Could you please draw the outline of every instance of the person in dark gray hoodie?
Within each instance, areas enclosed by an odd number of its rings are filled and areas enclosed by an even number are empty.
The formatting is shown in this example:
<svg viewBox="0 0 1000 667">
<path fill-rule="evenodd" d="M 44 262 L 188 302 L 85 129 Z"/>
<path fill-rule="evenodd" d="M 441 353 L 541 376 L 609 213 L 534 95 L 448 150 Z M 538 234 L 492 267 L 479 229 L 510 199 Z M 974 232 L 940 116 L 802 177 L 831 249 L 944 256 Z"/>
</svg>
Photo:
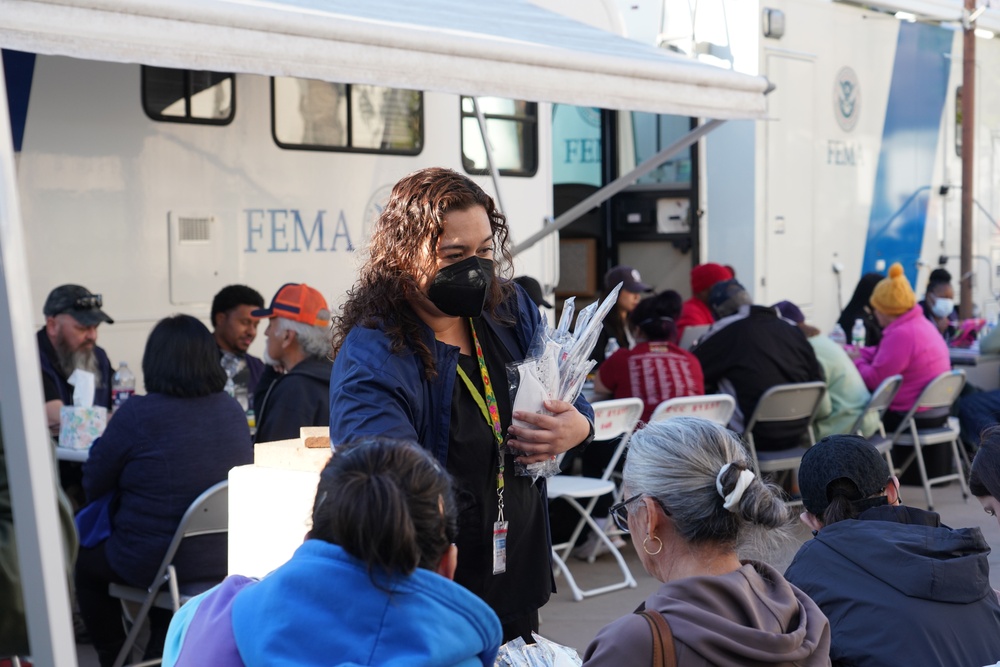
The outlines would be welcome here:
<svg viewBox="0 0 1000 667">
<path fill-rule="evenodd" d="M 254 310 L 250 315 L 260 318 L 271 318 L 265 333 L 267 340 L 263 362 L 268 366 L 260 379 L 253 403 L 256 416 L 255 442 L 267 442 L 298 438 L 301 426 L 329 426 L 328 398 L 332 363 L 329 358 L 331 347 L 331 316 L 325 300 L 319 291 L 305 284 L 289 283 L 278 289 L 269 308 Z"/>
<path fill-rule="evenodd" d="M 1000 605 L 989 581 L 988 545 L 978 527 L 953 529 L 941 524 L 938 514 L 901 505 L 897 481 L 876 449 L 866 440 L 853 434 L 826 437 L 804 454 L 798 477 L 805 510 L 801 519 L 814 530 L 815 538 L 802 546 L 784 576 L 808 594 L 830 619 L 832 631 L 832 665 L 987 665 L 1000 661 Z"/>
<path fill-rule="evenodd" d="M 754 475 L 748 454 L 735 435 L 717 424 L 697 418 L 679 418 L 649 424 L 632 436 L 623 475 L 626 500 L 610 509 L 616 524 L 631 533 L 636 551 L 646 570 L 664 584 L 646 600 L 641 611 L 624 616 L 602 629 L 585 652 L 584 667 L 616 667 L 653 664 L 655 636 L 665 638 L 664 645 L 676 655 L 673 664 L 694 667 L 721 665 L 762 665 L 810 667 L 829 665 L 830 625 L 816 604 L 766 563 L 740 559 L 736 550 L 750 540 L 761 546 L 792 520 L 775 487 Z M 652 630 L 644 613 L 662 616 L 673 638 Z"/>
</svg>

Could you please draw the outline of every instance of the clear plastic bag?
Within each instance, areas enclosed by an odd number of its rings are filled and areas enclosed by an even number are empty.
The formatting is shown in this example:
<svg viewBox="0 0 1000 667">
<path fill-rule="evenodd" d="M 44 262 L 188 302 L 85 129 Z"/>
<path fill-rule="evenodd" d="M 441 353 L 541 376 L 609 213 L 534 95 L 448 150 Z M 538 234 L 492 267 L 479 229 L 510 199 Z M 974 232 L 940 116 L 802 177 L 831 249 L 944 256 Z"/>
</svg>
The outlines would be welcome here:
<svg viewBox="0 0 1000 667">
<path fill-rule="evenodd" d="M 501 646 L 494 667 L 578 667 L 582 666 L 582 660 L 576 651 L 569 647 L 558 644 L 536 634 L 532 634 L 536 644 L 526 644 L 523 639 L 519 637 Z"/>
<path fill-rule="evenodd" d="M 603 302 L 591 304 L 578 314 L 576 326 L 571 333 L 570 327 L 575 308 L 574 299 L 567 299 L 557 328 L 551 328 L 544 320 L 529 348 L 529 356 L 522 361 L 508 364 L 507 371 L 513 411 L 540 414 L 548 414 L 543 405 L 545 400 L 556 399 L 572 403 L 579 397 L 588 375 L 597 363 L 589 357 L 599 337 L 604 317 L 616 304 L 621 283 L 607 295 Z M 560 472 L 559 461 L 549 460 L 526 465 L 516 464 L 515 471 L 518 476 L 529 476 L 536 480 L 540 477 L 548 478 Z M 514 419 L 513 425 L 524 428 L 532 428 L 529 424 Z M 516 456 L 524 454 L 512 448 Z"/>
</svg>

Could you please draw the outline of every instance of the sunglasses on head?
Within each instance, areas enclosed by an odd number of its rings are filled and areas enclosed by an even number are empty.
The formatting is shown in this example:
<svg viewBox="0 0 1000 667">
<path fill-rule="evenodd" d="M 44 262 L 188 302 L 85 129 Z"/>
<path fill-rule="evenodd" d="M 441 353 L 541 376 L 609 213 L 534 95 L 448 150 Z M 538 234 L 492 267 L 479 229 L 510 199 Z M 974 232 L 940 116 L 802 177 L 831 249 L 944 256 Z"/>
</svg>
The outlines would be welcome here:
<svg viewBox="0 0 1000 667">
<path fill-rule="evenodd" d="M 85 310 L 97 308 L 102 308 L 102 295 L 98 294 L 92 294 L 90 295 L 78 297 L 75 301 L 75 308 Z"/>
<path fill-rule="evenodd" d="M 628 522 L 628 518 L 629 514 L 628 505 L 641 498 L 647 494 L 637 494 L 609 508 L 609 513 L 617 528 L 625 533 L 629 533 Z M 657 498 L 650 496 L 660 507 L 666 516 L 672 516 L 670 510 Z"/>
</svg>

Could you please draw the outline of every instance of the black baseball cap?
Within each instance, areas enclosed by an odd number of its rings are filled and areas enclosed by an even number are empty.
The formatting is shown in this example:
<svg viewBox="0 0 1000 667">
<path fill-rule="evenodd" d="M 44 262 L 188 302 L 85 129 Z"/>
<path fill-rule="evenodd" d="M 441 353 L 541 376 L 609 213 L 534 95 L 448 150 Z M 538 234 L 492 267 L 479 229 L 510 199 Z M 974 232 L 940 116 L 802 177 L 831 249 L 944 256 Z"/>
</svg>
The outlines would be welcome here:
<svg viewBox="0 0 1000 667">
<path fill-rule="evenodd" d="M 733 278 L 715 284 L 711 289 L 709 295 L 709 304 L 718 319 L 737 312 L 741 306 L 751 303 L 750 297 L 743 285 Z"/>
<path fill-rule="evenodd" d="M 877 495 L 885 488 L 891 476 L 887 463 L 880 453 L 868 440 L 856 435 L 833 435 L 825 438 L 805 452 L 801 460 L 798 477 L 800 490 L 805 510 L 820 517 L 829 505 L 828 488 L 831 483 L 840 479 L 847 479 L 857 487 L 858 495 L 851 501 L 861 501 Z"/>
<path fill-rule="evenodd" d="M 643 293 L 653 291 L 653 287 L 643 282 L 639 271 L 631 267 L 622 265 L 618 265 L 609 270 L 605 276 L 605 289 L 610 292 L 617 284 L 622 283 L 622 289 L 629 292 L 636 293 Z"/>
<path fill-rule="evenodd" d="M 43 307 L 43 314 L 48 317 L 63 314 L 69 314 L 81 324 L 85 326 L 95 326 L 103 322 L 111 324 L 115 321 L 101 309 L 103 297 L 99 294 L 94 294 L 82 286 L 70 284 L 66 284 L 55 288 L 49 294 Z"/>
<path fill-rule="evenodd" d="M 553 307 L 551 303 L 547 302 L 544 298 L 542 290 L 538 281 L 531 277 L 527 276 L 518 276 L 512 280 L 522 287 L 527 293 L 536 306 L 542 306 L 550 309 Z"/>
</svg>

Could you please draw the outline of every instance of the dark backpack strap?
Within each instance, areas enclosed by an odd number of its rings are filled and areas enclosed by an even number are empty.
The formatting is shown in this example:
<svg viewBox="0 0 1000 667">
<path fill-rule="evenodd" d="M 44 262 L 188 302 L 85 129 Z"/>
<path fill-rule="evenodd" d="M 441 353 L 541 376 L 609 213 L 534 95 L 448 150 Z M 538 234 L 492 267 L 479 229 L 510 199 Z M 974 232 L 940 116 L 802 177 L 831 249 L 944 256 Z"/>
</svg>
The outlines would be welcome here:
<svg viewBox="0 0 1000 667">
<path fill-rule="evenodd" d="M 640 613 L 647 621 L 653 636 L 653 650 L 652 667 L 676 667 L 677 663 L 673 638 L 669 624 L 660 612 L 647 609 Z"/>
</svg>

